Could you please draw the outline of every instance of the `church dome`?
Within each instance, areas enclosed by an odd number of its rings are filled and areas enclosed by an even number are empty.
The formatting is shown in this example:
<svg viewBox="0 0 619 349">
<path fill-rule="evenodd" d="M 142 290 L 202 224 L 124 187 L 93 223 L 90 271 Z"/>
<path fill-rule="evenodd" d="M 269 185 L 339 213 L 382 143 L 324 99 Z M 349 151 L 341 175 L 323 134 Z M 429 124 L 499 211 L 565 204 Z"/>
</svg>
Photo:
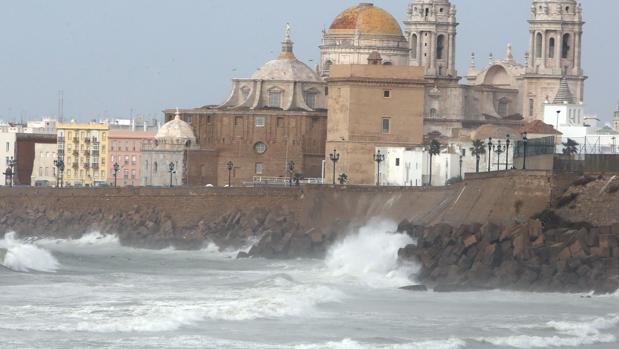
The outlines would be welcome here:
<svg viewBox="0 0 619 349">
<path fill-rule="evenodd" d="M 180 113 L 178 108 L 174 119 L 164 124 L 156 134 L 155 139 L 160 140 L 171 140 L 175 142 L 180 141 L 184 142 L 189 141 L 192 143 L 196 143 L 196 140 L 192 127 L 186 122 L 180 119 Z"/>
<path fill-rule="evenodd" d="M 389 13 L 383 9 L 375 6 L 371 3 L 363 3 L 350 8 L 338 15 L 331 25 L 329 31 L 332 33 L 341 33 L 345 34 L 358 32 L 362 34 L 387 35 L 395 35 L 402 36 L 402 30 L 397 20 Z"/>
<path fill-rule="evenodd" d="M 251 79 L 258 80 L 300 81 L 311 82 L 319 82 L 321 81 L 316 72 L 307 65 L 296 58 L 293 51 L 293 47 L 294 43 L 292 42 L 290 25 L 287 23 L 285 37 L 282 43 L 282 50 L 280 55 L 277 59 L 269 61 L 252 75 Z"/>
</svg>

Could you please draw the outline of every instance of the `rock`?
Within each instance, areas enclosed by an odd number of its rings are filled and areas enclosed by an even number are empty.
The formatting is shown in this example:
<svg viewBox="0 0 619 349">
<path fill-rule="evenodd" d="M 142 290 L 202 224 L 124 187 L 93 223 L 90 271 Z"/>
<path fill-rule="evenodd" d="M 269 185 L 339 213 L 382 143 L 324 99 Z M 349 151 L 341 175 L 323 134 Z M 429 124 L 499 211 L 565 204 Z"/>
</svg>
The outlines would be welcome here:
<svg viewBox="0 0 619 349">
<path fill-rule="evenodd" d="M 428 290 L 426 286 L 424 285 L 413 285 L 409 286 L 402 287 L 399 289 L 403 290 L 415 292 L 425 292 Z"/>
<path fill-rule="evenodd" d="M 472 235 L 470 236 L 464 240 L 464 245 L 467 249 L 468 248 L 476 244 L 477 244 L 478 241 L 476 236 L 474 235 Z"/>
</svg>

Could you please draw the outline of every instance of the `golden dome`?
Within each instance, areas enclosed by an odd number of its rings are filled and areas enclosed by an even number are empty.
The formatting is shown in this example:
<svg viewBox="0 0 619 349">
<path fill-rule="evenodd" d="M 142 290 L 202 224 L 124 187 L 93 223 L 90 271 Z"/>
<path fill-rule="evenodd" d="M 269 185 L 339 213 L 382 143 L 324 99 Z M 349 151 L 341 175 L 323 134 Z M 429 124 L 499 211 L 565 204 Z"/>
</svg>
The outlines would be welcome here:
<svg viewBox="0 0 619 349">
<path fill-rule="evenodd" d="M 345 34 L 358 32 L 362 34 L 395 35 L 402 36 L 402 30 L 397 20 L 390 14 L 381 8 L 375 6 L 371 3 L 362 3 L 346 10 L 336 17 L 330 27 L 330 33 L 338 34 L 339 33 Z"/>
</svg>

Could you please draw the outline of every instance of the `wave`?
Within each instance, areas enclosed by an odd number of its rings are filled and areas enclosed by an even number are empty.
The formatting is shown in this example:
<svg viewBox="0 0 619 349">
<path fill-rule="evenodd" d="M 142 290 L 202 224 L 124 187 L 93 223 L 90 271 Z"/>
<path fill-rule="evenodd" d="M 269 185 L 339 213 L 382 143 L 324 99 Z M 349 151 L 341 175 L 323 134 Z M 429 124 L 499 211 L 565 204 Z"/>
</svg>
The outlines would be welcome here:
<svg viewBox="0 0 619 349">
<path fill-rule="evenodd" d="M 504 346 L 523 349 L 536 348 L 565 347 L 575 347 L 605 343 L 613 343 L 618 340 L 613 334 L 602 333 L 602 330 L 614 328 L 619 325 L 619 314 L 611 314 L 606 317 L 600 317 L 585 319 L 579 322 L 561 321 L 551 321 L 541 326 L 531 326 L 542 329 L 551 330 L 559 333 L 549 337 L 540 336 L 533 336 L 523 335 L 503 337 L 496 337 L 476 338 L 477 341 L 491 344 L 497 346 Z"/>
<path fill-rule="evenodd" d="M 363 344 L 350 339 L 345 339 L 339 342 L 330 342 L 322 344 L 296 345 L 295 349 L 460 349 L 466 347 L 466 342 L 460 339 L 437 340 L 431 341 L 425 341 L 413 343 L 384 345 L 376 344 Z"/>
<path fill-rule="evenodd" d="M 418 272 L 419 267 L 411 263 L 402 264 L 398 258 L 398 250 L 415 242 L 412 238 L 405 234 L 392 233 L 397 230 L 396 222 L 373 220 L 363 227 L 355 234 L 350 235 L 329 249 L 325 262 L 330 275 L 340 278 L 354 278 L 371 287 L 399 287 L 411 284 L 410 276 Z"/>
<path fill-rule="evenodd" d="M 21 240 L 16 237 L 16 233 L 11 232 L 6 234 L 0 242 L 0 249 L 6 250 L 4 257 L 0 262 L 0 264 L 9 269 L 18 272 L 28 272 L 33 271 L 53 273 L 59 269 L 60 265 L 57 259 L 48 251 L 25 241 Z"/>
</svg>

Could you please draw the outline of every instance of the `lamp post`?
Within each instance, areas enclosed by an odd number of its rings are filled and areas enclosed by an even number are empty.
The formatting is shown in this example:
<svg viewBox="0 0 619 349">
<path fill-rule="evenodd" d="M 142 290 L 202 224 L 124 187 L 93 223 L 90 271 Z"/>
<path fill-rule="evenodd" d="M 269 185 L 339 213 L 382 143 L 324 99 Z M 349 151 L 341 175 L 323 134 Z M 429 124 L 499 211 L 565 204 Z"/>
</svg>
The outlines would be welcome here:
<svg viewBox="0 0 619 349">
<path fill-rule="evenodd" d="M 330 158 L 333 163 L 333 186 L 335 186 L 336 182 L 336 164 L 339 160 L 340 158 L 340 154 L 338 153 L 337 152 L 335 148 L 332 154 L 330 154 Z"/>
<path fill-rule="evenodd" d="M 173 186 L 173 174 L 175 174 L 176 173 L 175 166 L 174 162 L 170 162 L 169 165 L 170 180 L 170 184 L 169 187 L 172 188 Z"/>
<path fill-rule="evenodd" d="M 7 161 L 7 166 L 8 166 L 6 170 L 3 174 L 5 175 L 5 185 L 7 185 L 11 187 L 13 187 L 14 183 L 14 179 L 15 173 L 14 167 L 16 166 L 16 160 L 12 159 L 11 159 Z"/>
<path fill-rule="evenodd" d="M 461 180 L 463 179 L 463 175 L 462 171 L 463 169 L 463 165 L 464 149 L 461 149 L 460 155 L 459 158 L 459 176 Z"/>
<path fill-rule="evenodd" d="M 228 161 L 227 163 L 228 177 L 228 186 L 230 189 L 231 185 L 231 175 L 234 165 L 232 161 Z"/>
<path fill-rule="evenodd" d="M 491 156 L 493 147 L 492 138 L 490 137 L 487 144 L 488 146 L 488 172 L 492 171 L 491 170 Z"/>
<path fill-rule="evenodd" d="M 113 167 L 114 177 L 114 187 L 117 187 L 117 178 L 118 172 L 120 168 L 119 164 L 118 163 L 114 163 Z"/>
<path fill-rule="evenodd" d="M 64 161 L 61 159 L 57 159 L 59 160 L 54 160 L 54 165 L 57 169 L 57 182 L 56 187 L 60 189 L 63 185 L 64 167 Z"/>
<path fill-rule="evenodd" d="M 561 111 L 559 110 L 557 110 L 556 115 L 557 113 L 556 124 L 556 131 L 559 131 L 559 120 Z"/>
<path fill-rule="evenodd" d="M 506 135 L 506 151 L 505 149 L 506 157 L 506 171 L 510 170 L 509 169 L 509 152 L 511 141 L 511 137 L 508 133 L 508 135 Z"/>
<path fill-rule="evenodd" d="M 377 186 L 380 186 L 380 173 L 381 175 L 380 168 L 380 164 L 385 160 L 385 156 L 383 153 L 382 155 L 379 149 L 377 153 L 377 154 L 374 155 L 374 160 L 377 164 Z"/>
<path fill-rule="evenodd" d="M 499 140 L 497 145 L 495 151 L 497 154 L 497 171 L 500 171 L 500 159 L 501 155 L 504 151 L 504 147 L 501 142 L 501 140 Z"/>
<path fill-rule="evenodd" d="M 528 132 L 524 132 L 522 136 L 523 142 L 524 153 L 523 162 L 523 170 L 526 170 L 526 161 L 527 155 L 528 137 Z"/>
<path fill-rule="evenodd" d="M 612 138 L 613 143 L 613 147 L 612 152 L 614 155 L 616 152 L 616 138 L 614 135 Z"/>
<path fill-rule="evenodd" d="M 289 186 L 292 187 L 293 185 L 293 179 L 295 168 L 295 162 L 293 161 L 289 161 L 288 163 L 289 181 Z"/>
</svg>

